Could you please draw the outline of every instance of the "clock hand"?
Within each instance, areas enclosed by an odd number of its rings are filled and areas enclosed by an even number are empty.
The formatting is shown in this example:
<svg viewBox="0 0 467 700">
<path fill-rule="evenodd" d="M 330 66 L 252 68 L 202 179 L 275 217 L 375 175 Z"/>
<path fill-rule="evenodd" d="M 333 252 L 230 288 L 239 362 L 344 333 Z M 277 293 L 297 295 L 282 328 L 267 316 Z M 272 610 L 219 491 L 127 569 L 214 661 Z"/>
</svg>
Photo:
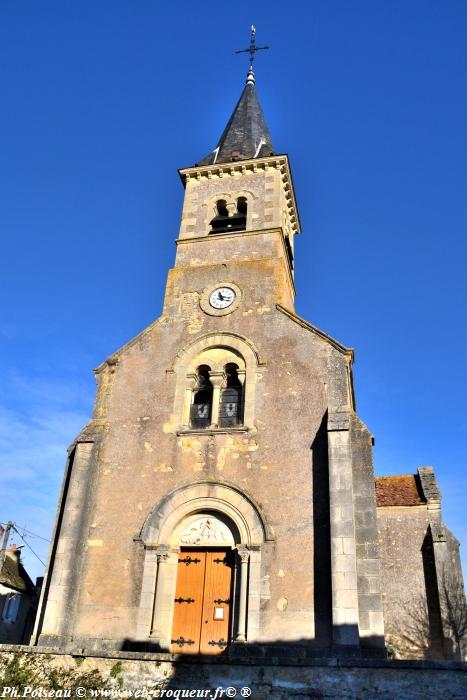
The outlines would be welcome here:
<svg viewBox="0 0 467 700">
<path fill-rule="evenodd" d="M 218 292 L 218 296 L 219 300 L 223 301 L 224 300 L 224 296 L 220 293 L 222 292 Z"/>
</svg>

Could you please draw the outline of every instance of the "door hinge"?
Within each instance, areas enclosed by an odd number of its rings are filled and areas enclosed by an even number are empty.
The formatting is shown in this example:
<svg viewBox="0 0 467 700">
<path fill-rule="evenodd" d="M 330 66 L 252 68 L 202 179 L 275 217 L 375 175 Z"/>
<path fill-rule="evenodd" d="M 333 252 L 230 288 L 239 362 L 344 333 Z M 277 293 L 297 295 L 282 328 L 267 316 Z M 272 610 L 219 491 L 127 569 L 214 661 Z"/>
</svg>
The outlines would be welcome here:
<svg viewBox="0 0 467 700">
<path fill-rule="evenodd" d="M 227 641 L 223 638 L 219 639 L 221 640 L 212 640 L 208 642 L 208 645 L 213 646 L 217 646 L 222 647 L 227 646 Z"/>
<path fill-rule="evenodd" d="M 170 643 L 175 644 L 179 646 L 190 645 L 194 645 L 195 641 L 190 639 L 186 640 L 182 637 L 177 638 L 176 640 L 172 639 Z"/>
<path fill-rule="evenodd" d="M 189 556 L 188 556 L 183 559 L 179 559 L 178 561 L 179 563 L 183 563 L 187 566 L 191 564 L 200 563 L 201 561 L 200 559 L 196 558 L 193 559 Z"/>
</svg>

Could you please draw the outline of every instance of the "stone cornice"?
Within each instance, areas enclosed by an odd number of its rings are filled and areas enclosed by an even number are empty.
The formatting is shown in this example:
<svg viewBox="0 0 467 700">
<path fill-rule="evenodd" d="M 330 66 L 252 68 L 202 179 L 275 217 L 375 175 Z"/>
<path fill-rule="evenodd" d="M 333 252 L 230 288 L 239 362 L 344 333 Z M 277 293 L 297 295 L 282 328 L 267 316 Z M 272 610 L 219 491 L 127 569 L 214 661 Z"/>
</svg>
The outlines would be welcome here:
<svg viewBox="0 0 467 700">
<path fill-rule="evenodd" d="M 401 511 L 401 512 L 410 510 L 427 511 L 427 503 L 422 503 L 420 504 L 415 504 L 403 505 L 397 504 L 377 505 L 376 507 L 377 511 L 382 510 L 388 510 L 390 509 L 396 511 Z"/>
<path fill-rule="evenodd" d="M 285 194 L 287 200 L 288 212 L 291 224 L 294 233 L 300 233 L 300 223 L 293 185 L 293 182 L 287 154 L 279 155 L 240 161 L 233 161 L 229 163 L 220 163 L 212 165 L 196 166 L 181 169 L 178 171 L 184 185 L 192 178 L 199 180 L 203 178 L 210 179 L 214 177 L 220 178 L 238 175 L 243 175 L 260 171 L 267 171 L 272 168 L 280 171 L 283 186 Z"/>
<path fill-rule="evenodd" d="M 236 237 L 259 235 L 274 233 L 282 233 L 283 236 L 282 228 L 278 227 L 279 228 L 261 229 L 225 232 L 220 234 L 207 234 L 200 236 L 187 237 L 179 238 L 175 240 L 176 245 L 188 244 L 194 242 L 203 242 L 203 241 L 212 243 L 212 239 L 226 239 Z"/>
<path fill-rule="evenodd" d="M 176 430 L 176 435 L 178 436 L 201 435 L 210 436 L 218 434 L 235 434 L 242 433 L 251 432 L 250 428 L 246 426 L 236 426 L 234 427 L 218 427 L 198 428 L 200 429 L 193 428 L 183 427 Z"/>
</svg>

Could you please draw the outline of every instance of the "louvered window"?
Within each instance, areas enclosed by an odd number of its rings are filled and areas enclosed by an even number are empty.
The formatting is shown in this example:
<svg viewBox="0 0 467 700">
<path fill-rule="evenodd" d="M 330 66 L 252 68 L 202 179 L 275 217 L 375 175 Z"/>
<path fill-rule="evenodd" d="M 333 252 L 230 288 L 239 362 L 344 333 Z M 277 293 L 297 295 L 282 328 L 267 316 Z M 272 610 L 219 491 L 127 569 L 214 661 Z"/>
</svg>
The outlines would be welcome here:
<svg viewBox="0 0 467 700">
<path fill-rule="evenodd" d="M 227 376 L 226 387 L 222 390 L 219 409 L 219 425 L 222 427 L 234 427 L 243 424 L 243 388 L 238 377 L 238 366 L 233 363 L 227 363 L 225 370 Z"/>
<path fill-rule="evenodd" d="M 192 405 L 190 411 L 190 423 L 192 428 L 207 428 L 211 423 L 213 391 L 213 387 L 209 377 L 210 366 L 202 365 L 198 369 L 198 385 L 194 392 Z"/>
</svg>

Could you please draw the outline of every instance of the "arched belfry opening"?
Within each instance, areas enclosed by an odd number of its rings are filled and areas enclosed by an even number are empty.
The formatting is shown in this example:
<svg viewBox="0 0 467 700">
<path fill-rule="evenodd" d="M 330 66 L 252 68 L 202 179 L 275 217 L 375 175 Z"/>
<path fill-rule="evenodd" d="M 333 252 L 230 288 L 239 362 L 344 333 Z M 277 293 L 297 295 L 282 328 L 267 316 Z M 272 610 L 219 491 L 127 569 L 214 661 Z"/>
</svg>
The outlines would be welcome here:
<svg viewBox="0 0 467 700">
<path fill-rule="evenodd" d="M 204 428 L 210 425 L 212 413 L 213 389 L 213 385 L 209 377 L 211 367 L 205 364 L 201 364 L 197 369 L 197 384 L 193 394 L 193 402 L 190 411 L 190 423 L 193 428 Z"/>
<path fill-rule="evenodd" d="M 244 228 L 242 229 L 246 228 L 247 206 L 247 200 L 245 196 L 240 196 L 237 200 L 237 220 L 239 227 L 240 225 Z"/>
<path fill-rule="evenodd" d="M 259 632 L 259 616 L 261 556 L 272 536 L 257 505 L 235 487 L 225 484 L 206 482 L 199 482 L 178 489 L 157 504 L 146 520 L 141 533 L 145 553 L 143 578 L 138 619 L 138 638 L 157 644 L 160 648 L 174 653 L 203 654 L 222 654 L 233 642 L 242 643 L 256 638 Z"/>
<path fill-rule="evenodd" d="M 239 376 L 239 367 L 237 363 L 230 362 L 225 365 L 225 386 L 222 390 L 220 399 L 219 418 L 219 423 L 220 427 L 235 427 L 243 424 L 243 386 Z"/>
<path fill-rule="evenodd" d="M 228 233 L 238 231 L 245 231 L 247 222 L 247 198 L 244 196 L 239 196 L 233 201 L 228 202 L 224 199 L 217 200 L 215 206 L 215 216 L 210 222 L 211 230 L 211 234 L 222 233 Z"/>
</svg>

